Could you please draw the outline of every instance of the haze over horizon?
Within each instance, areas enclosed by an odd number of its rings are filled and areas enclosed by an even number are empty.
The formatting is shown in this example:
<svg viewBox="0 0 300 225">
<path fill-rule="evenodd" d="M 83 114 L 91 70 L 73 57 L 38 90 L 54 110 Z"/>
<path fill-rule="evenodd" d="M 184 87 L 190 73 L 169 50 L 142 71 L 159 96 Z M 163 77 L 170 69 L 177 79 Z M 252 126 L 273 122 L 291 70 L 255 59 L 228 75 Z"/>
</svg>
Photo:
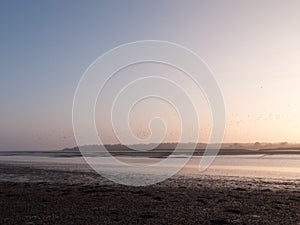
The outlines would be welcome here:
<svg viewBox="0 0 300 225">
<path fill-rule="evenodd" d="M 299 104 L 300 94 L 299 90 L 300 78 L 300 26 L 299 1 L 232 1 L 226 1 L 211 1 L 129 1 L 125 2 L 75 1 L 2 1 L 0 9 L 0 49 L 0 103 L 1 107 L 0 120 L 0 150 L 11 149 L 60 149 L 76 145 L 72 128 L 72 106 L 74 93 L 80 78 L 89 65 L 97 58 L 109 50 L 124 43 L 142 40 L 163 40 L 173 42 L 189 48 L 200 56 L 213 72 L 222 92 L 226 109 L 226 128 L 224 142 L 296 142 L 300 143 L 300 108 Z M 159 112 L 160 116 L 165 117 L 169 125 L 164 142 L 175 142 L 178 138 L 179 121 L 174 110 L 162 102 L 149 99 L 136 107 L 131 114 L 133 132 L 140 138 L 149 136 L 148 120 Z M 106 112 L 111 96 L 119 90 L 129 71 L 125 71 L 120 78 L 108 84 L 104 102 L 99 102 L 96 107 L 97 116 L 96 121 L 99 126 L 105 143 L 117 143 L 101 114 Z M 199 99 L 197 106 L 201 112 L 200 133 L 200 142 L 207 142 L 211 128 L 210 113 L 204 97 L 196 89 L 191 98 Z M 144 68 L 138 68 L 140 73 Z M 164 67 L 159 71 L 166 71 Z"/>
</svg>

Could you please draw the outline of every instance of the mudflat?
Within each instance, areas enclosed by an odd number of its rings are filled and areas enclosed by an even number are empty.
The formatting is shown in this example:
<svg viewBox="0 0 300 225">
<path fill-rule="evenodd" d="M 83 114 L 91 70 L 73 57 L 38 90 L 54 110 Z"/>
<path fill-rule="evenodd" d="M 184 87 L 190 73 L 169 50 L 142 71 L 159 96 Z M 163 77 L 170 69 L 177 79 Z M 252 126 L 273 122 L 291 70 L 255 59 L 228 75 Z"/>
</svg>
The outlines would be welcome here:
<svg viewBox="0 0 300 225">
<path fill-rule="evenodd" d="M 1 176 L 0 183 L 0 224 L 300 224 L 300 190 L 299 181 L 268 181 L 261 179 L 252 179 L 213 177 L 204 176 L 199 178 L 189 178 L 178 176 L 169 179 L 159 184 L 143 187 L 132 187 L 115 184 L 91 172 L 83 172 L 48 170 L 24 166 L 0 165 L 0 172 Z"/>
</svg>

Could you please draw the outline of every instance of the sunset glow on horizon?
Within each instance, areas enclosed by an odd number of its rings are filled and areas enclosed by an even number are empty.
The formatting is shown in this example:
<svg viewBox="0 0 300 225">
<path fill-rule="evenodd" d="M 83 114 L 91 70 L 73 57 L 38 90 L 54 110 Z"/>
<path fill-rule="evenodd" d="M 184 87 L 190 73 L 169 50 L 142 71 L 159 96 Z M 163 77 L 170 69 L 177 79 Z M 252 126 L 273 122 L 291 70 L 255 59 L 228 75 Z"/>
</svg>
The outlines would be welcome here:
<svg viewBox="0 0 300 225">
<path fill-rule="evenodd" d="M 300 143 L 300 62 L 300 1 L 230 1 L 155 1 L 102 2 L 60 1 L 36 2 L 32 4 L 25 2 L 2 2 L 0 10 L 1 37 L 0 96 L 0 150 L 17 149 L 59 149 L 76 145 L 72 125 L 72 107 L 75 90 L 81 77 L 91 63 L 106 52 L 122 44 L 142 40 L 163 40 L 173 42 L 186 47 L 194 52 L 206 63 L 213 74 L 222 92 L 226 111 L 226 128 L 223 142 L 286 142 Z M 113 96 L 118 93 L 133 73 L 155 75 L 159 73 L 171 77 L 191 92 L 191 96 L 199 113 L 200 135 L 199 142 L 207 142 L 212 128 L 212 119 L 210 109 L 204 94 L 199 91 L 191 81 L 184 81 L 178 71 L 168 69 L 162 66 L 154 68 L 147 65 L 143 67 L 137 66 L 121 72 L 108 84 L 103 93 L 104 101 L 96 103 L 96 121 L 98 132 L 105 143 L 118 143 L 110 124 L 103 116 L 109 113 L 109 105 L 113 103 Z M 136 136 L 143 139 L 150 135 L 149 120 L 158 115 L 166 120 L 167 127 L 164 142 L 177 142 L 180 135 L 180 119 L 173 108 L 165 102 L 151 99 L 136 105 L 130 116 L 130 126 Z M 155 10 L 155 16 L 150 13 Z"/>
</svg>

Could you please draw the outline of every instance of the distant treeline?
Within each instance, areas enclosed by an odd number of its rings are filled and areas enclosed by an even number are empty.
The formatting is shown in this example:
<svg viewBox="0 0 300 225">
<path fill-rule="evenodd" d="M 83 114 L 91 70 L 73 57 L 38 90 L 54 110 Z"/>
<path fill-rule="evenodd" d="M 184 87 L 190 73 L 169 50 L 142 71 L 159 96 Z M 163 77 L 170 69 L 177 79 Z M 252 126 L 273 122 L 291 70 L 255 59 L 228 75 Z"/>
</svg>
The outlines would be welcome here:
<svg viewBox="0 0 300 225">
<path fill-rule="evenodd" d="M 112 144 L 104 145 L 104 147 L 110 151 L 118 151 L 122 150 L 127 151 L 125 150 L 131 151 L 134 149 L 141 149 L 139 150 L 148 149 L 153 149 L 153 151 L 158 150 L 169 150 L 177 148 L 175 147 L 180 147 L 180 149 L 194 149 L 196 145 L 196 150 L 204 150 L 209 145 L 205 143 L 200 143 L 196 144 L 192 143 L 161 143 L 159 144 L 151 143 L 149 144 L 136 144 L 130 145 Z M 268 150 L 268 149 L 272 150 L 281 149 L 300 150 L 300 144 L 296 143 L 281 142 L 279 143 L 272 143 L 257 142 L 253 143 L 221 143 L 221 149 L 227 150 L 232 150 L 236 149 L 239 150 L 243 149 L 248 150 Z M 85 146 L 81 146 L 81 148 L 88 151 L 97 150 L 103 148 L 103 146 L 95 145 L 87 145 Z M 75 147 L 71 148 L 66 148 L 62 151 L 79 151 L 79 147 Z M 217 145 L 215 144 L 209 144 L 210 149 Z"/>
</svg>

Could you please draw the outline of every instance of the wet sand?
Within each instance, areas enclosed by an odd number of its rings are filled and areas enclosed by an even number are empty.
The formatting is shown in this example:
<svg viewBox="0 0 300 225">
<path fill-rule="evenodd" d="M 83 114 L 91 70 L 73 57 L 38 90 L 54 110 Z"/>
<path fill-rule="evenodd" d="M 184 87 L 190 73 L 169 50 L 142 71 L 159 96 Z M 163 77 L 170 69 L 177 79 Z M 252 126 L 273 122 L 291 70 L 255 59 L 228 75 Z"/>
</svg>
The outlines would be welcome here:
<svg viewBox="0 0 300 225">
<path fill-rule="evenodd" d="M 162 183 L 145 187 L 130 187 L 115 184 L 91 172 L 76 172 L 60 171 L 9 165 L 0 165 L 0 172 L 1 176 L 0 183 L 0 207 L 1 211 L 0 224 L 300 224 L 300 194 L 299 183 L 288 181 L 268 181 L 260 179 L 250 179 L 203 176 L 199 178 L 174 177 Z"/>
</svg>

